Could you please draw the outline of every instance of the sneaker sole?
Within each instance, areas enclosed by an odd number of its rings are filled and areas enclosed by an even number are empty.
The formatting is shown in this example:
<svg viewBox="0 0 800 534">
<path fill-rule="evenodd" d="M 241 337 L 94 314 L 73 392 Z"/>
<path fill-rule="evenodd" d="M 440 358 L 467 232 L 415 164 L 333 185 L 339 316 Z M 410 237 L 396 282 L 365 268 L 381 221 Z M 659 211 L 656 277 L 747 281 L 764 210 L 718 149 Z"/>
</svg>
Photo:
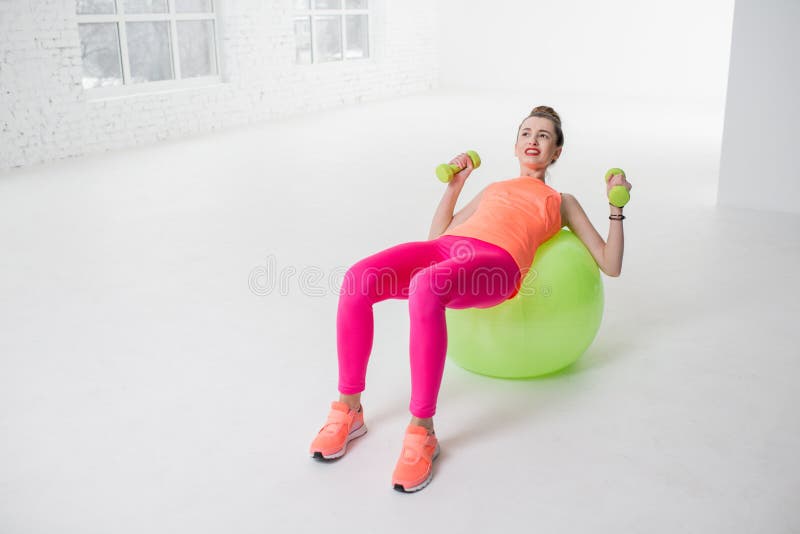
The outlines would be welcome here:
<svg viewBox="0 0 800 534">
<path fill-rule="evenodd" d="M 342 457 L 346 452 L 348 443 L 353 440 L 363 435 L 367 432 L 367 428 L 365 424 L 362 424 L 361 426 L 353 430 L 349 433 L 346 441 L 341 449 L 329 455 L 325 455 L 320 451 L 315 451 L 312 455 L 313 459 L 324 460 L 333 460 Z"/>
<path fill-rule="evenodd" d="M 433 475 L 433 468 L 431 465 L 431 471 L 426 479 L 421 483 L 419 485 L 408 488 L 406 488 L 401 484 L 394 484 L 394 490 L 404 493 L 411 493 L 419 491 L 423 489 L 431 482 Z M 438 457 L 440 453 L 440 447 L 437 442 L 437 446 L 432 457 L 432 464 Z"/>
</svg>

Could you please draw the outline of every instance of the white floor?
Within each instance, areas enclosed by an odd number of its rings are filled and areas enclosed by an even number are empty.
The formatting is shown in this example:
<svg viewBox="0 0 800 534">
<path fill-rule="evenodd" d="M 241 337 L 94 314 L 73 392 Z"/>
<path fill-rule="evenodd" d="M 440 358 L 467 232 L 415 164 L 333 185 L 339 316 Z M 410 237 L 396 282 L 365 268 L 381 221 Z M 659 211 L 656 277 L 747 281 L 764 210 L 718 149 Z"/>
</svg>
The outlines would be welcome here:
<svg viewBox="0 0 800 534">
<path fill-rule="evenodd" d="M 721 125 L 720 109 L 654 102 L 527 94 L 464 95 L 440 91 L 145 148 L 45 165 L 0 175 L 0 533 L 191 533 L 480 531 L 571 533 L 800 533 L 800 394 L 798 389 L 800 216 L 714 207 Z M 336 395 L 335 319 L 338 283 L 350 263 L 399 242 L 424 239 L 443 188 L 433 175 L 435 165 L 466 149 L 478 149 L 485 165 L 471 176 L 460 206 L 490 181 L 514 177 L 518 170 L 512 151 L 517 126 L 534 104 L 552 104 L 563 116 L 567 143 L 551 184 L 576 194 L 604 237 L 608 231 L 602 174 L 612 165 L 624 168 L 635 187 L 627 209 L 625 261 L 621 278 L 605 279 L 606 309 L 599 335 L 582 359 L 565 373 L 544 379 L 505 381 L 476 376 L 448 362 L 435 421 L 443 450 L 430 487 L 407 496 L 391 490 L 390 479 L 409 417 L 408 322 L 405 301 L 386 301 L 375 307 L 375 342 L 364 402 L 368 431 L 338 463 L 322 464 L 309 459 L 306 449 Z"/>
</svg>

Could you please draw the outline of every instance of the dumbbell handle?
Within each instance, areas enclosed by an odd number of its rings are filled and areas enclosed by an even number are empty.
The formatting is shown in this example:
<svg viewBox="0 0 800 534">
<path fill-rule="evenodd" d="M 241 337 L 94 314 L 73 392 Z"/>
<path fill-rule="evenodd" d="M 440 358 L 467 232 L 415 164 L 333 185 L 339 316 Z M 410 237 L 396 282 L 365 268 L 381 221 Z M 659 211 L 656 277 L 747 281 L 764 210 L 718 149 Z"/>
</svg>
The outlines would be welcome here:
<svg viewBox="0 0 800 534">
<path fill-rule="evenodd" d="M 629 190 L 623 186 L 614 186 L 608 193 L 609 202 L 613 205 L 621 208 L 629 202 L 630 198 Z M 622 174 L 625 178 L 625 174 L 623 170 L 619 168 L 613 168 L 606 171 L 605 178 L 606 183 L 610 180 L 613 175 Z"/>
<path fill-rule="evenodd" d="M 442 164 L 436 167 L 436 174 L 439 180 L 445 183 L 450 182 L 455 174 L 467 168 L 458 166 L 460 165 L 450 164 Z M 477 168 L 482 164 L 479 155 L 474 150 L 469 150 L 465 153 L 470 157 L 473 165 L 473 169 Z"/>
</svg>

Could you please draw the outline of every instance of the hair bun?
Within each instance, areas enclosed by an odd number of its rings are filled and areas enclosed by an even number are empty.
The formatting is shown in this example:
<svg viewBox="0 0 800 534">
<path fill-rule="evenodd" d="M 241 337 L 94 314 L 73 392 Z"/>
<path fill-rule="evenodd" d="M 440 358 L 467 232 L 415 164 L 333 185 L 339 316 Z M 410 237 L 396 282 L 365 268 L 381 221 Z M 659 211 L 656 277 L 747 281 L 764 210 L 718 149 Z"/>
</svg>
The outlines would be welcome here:
<svg viewBox="0 0 800 534">
<path fill-rule="evenodd" d="M 537 106 L 531 111 L 531 115 L 538 114 L 545 115 L 552 120 L 558 125 L 560 125 L 561 121 L 560 117 L 556 111 L 552 107 L 546 106 Z"/>
</svg>

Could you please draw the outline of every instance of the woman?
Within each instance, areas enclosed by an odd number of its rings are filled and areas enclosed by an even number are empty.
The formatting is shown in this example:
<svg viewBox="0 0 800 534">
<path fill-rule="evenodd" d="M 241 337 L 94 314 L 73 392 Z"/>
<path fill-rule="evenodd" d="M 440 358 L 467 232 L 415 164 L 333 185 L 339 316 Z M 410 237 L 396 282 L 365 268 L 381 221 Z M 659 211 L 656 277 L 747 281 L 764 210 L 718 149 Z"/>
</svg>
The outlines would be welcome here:
<svg viewBox="0 0 800 534">
<path fill-rule="evenodd" d="M 546 170 L 560 158 L 564 140 L 560 117 L 551 107 L 536 106 L 519 128 L 514 152 L 520 163 L 520 177 L 490 184 L 454 216 L 453 211 L 459 195 L 473 167 L 469 157 L 462 153 L 450 162 L 464 168 L 449 183 L 433 219 L 428 241 L 410 242 L 387 249 L 355 263 L 345 274 L 337 314 L 337 345 L 339 364 L 339 401 L 333 401 L 327 421 L 309 447 L 313 458 L 328 460 L 344 456 L 348 442 L 366 433 L 360 397 L 365 387 L 365 377 L 373 339 L 373 304 L 390 298 L 408 299 L 410 316 L 411 418 L 392 480 L 393 488 L 408 493 L 424 488 L 432 478 L 432 464 L 440 450 L 432 423 L 446 356 L 447 340 L 445 308 L 491 307 L 515 296 L 532 262 L 537 247 L 567 225 L 583 242 L 605 274 L 619 277 L 623 253 L 622 208 L 610 205 L 610 230 L 605 243 L 573 195 L 560 194 L 544 183 Z M 620 173 L 609 180 L 608 189 L 616 185 L 632 188 Z"/>
</svg>

